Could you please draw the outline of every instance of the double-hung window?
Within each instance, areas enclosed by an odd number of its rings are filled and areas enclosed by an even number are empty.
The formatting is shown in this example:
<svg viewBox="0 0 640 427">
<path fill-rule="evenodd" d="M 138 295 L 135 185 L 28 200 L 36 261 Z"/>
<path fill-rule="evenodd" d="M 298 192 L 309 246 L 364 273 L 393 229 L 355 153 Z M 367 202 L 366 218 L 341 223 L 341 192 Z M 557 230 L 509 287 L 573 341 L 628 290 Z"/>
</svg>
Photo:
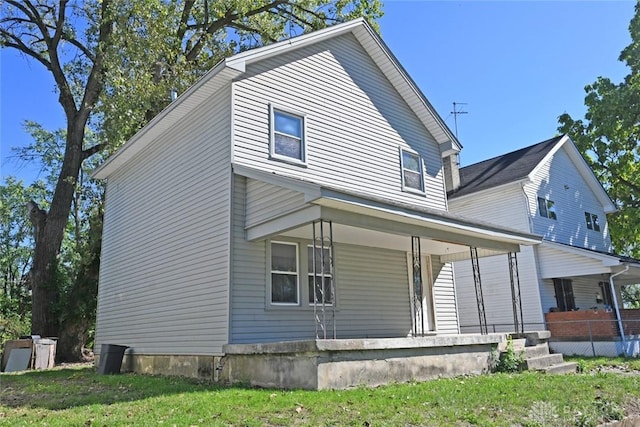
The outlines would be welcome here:
<svg viewBox="0 0 640 427">
<path fill-rule="evenodd" d="M 550 200 L 546 199 L 542 197 L 537 197 L 538 204 L 539 214 L 543 217 L 555 220 L 557 220 L 557 217 L 555 209 L 554 202 Z"/>
<path fill-rule="evenodd" d="M 298 257 L 298 247 L 296 243 L 280 242 L 271 242 L 270 248 L 271 260 L 271 303 L 278 305 L 299 305 Z"/>
<path fill-rule="evenodd" d="M 270 156 L 273 158 L 297 164 L 306 164 L 305 119 L 303 115 L 287 112 L 273 106 L 270 107 L 271 117 L 271 133 Z"/>
<path fill-rule="evenodd" d="M 596 231 L 600 231 L 600 227 L 598 217 L 596 214 L 588 213 L 590 212 L 586 212 L 584 213 L 585 217 L 586 225 L 588 229 Z"/>
<path fill-rule="evenodd" d="M 402 188 L 404 191 L 424 193 L 424 180 L 422 162 L 421 157 L 416 153 L 411 152 L 401 148 L 400 150 L 400 154 L 402 177 Z"/>
<path fill-rule="evenodd" d="M 314 248 L 310 245 L 307 252 L 308 266 L 308 278 L 309 300 L 310 305 L 314 303 L 323 304 L 333 304 L 332 278 L 331 263 L 331 252 L 329 248 L 315 248 L 315 270 L 314 267 Z"/>
</svg>

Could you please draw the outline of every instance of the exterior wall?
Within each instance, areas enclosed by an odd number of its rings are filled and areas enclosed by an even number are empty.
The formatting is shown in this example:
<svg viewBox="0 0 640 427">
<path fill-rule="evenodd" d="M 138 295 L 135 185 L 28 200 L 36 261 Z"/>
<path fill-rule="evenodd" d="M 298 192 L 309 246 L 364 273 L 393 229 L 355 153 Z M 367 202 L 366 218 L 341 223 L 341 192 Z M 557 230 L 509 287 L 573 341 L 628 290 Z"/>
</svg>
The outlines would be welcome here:
<svg viewBox="0 0 640 427">
<path fill-rule="evenodd" d="M 485 191 L 479 193 L 451 199 L 448 202 L 449 211 L 453 213 L 483 221 L 526 232 L 531 232 L 531 226 L 527 212 L 527 200 L 521 186 L 518 184 Z"/>
<path fill-rule="evenodd" d="M 227 86 L 205 102 L 178 126 L 163 135 L 109 178 L 103 236 L 97 314 L 96 347 L 98 352 L 102 343 L 128 345 L 135 354 L 207 355 L 220 354 L 228 336 L 228 293 L 230 182 L 231 89 Z"/>
<path fill-rule="evenodd" d="M 610 274 L 610 268 L 604 266 L 601 261 L 583 256 L 562 251 L 543 245 L 537 247 L 537 253 L 540 264 L 540 273 L 543 278 L 569 278 L 573 276 L 580 276 L 594 274 Z"/>
<path fill-rule="evenodd" d="M 406 253 L 397 251 L 336 243 L 335 248 L 335 276 L 337 284 L 336 330 L 339 338 L 392 337 L 407 336 L 411 329 Z M 231 343 L 249 343 L 309 339 L 315 338 L 315 326 L 312 307 L 306 303 L 306 272 L 301 272 L 301 307 L 269 307 L 266 283 L 268 279 L 266 241 L 250 242 L 244 238 L 244 223 L 246 178 L 236 176 L 234 182 L 233 239 L 233 256 L 231 298 Z M 305 248 L 310 241 L 294 240 L 299 243 L 301 248 Z M 273 240 L 293 240 L 284 238 Z"/>
<path fill-rule="evenodd" d="M 252 179 L 247 179 L 246 200 L 247 209 L 246 222 L 246 226 L 250 226 L 258 224 L 266 220 L 277 217 L 283 214 L 305 206 L 304 195 L 301 193 Z"/>
<path fill-rule="evenodd" d="M 489 331 L 504 332 L 513 331 L 513 314 L 509 267 L 507 255 L 503 254 L 479 259 L 480 270 L 486 319 Z M 544 328 L 538 284 L 538 275 L 536 267 L 536 262 L 532 247 L 522 247 L 517 256 L 523 319 L 525 330 L 539 330 Z M 479 331 L 479 320 L 471 260 L 455 262 L 455 277 L 456 291 L 459 296 L 465 296 L 458 298 L 461 332 L 466 333 Z"/>
<path fill-rule="evenodd" d="M 440 209 L 446 209 L 441 155 L 437 143 L 365 52 L 353 35 L 349 34 L 270 58 L 248 66 L 247 73 L 234 84 L 234 162 L 256 168 L 370 195 Z M 306 115 L 307 166 L 300 166 L 269 159 L 269 104 Z M 424 163 L 426 195 L 418 195 L 402 191 L 399 147 L 409 148 L 421 154 Z"/>
<path fill-rule="evenodd" d="M 610 251 L 611 245 L 608 226 L 603 208 L 594 195 L 570 159 L 563 147 L 556 152 L 551 161 L 541 167 L 533 178 L 532 182 L 525 185 L 529 203 L 529 208 L 533 223 L 533 233 L 541 235 L 547 240 L 595 250 Z M 544 197 L 554 202 L 557 216 L 557 221 L 540 216 L 537 204 L 537 197 Z M 584 213 L 589 212 L 597 215 L 600 223 L 601 231 L 587 230 Z"/>
<path fill-rule="evenodd" d="M 454 213 L 530 233 L 531 226 L 527 213 L 527 199 L 520 185 L 517 184 L 449 200 L 449 210 Z M 489 331 L 513 331 L 513 313 L 508 260 L 506 254 L 482 258 L 479 261 L 485 310 Z M 526 330 L 534 330 L 543 328 L 543 319 L 540 307 L 540 294 L 538 288 L 538 274 L 533 247 L 521 247 L 521 252 L 517 254 L 523 315 Z M 455 262 L 455 281 L 457 294 L 462 297 L 458 299 L 461 333 L 475 332 L 479 330 L 479 320 L 471 260 Z"/>
<path fill-rule="evenodd" d="M 593 276 L 564 276 L 571 280 L 573 289 L 576 307 L 581 310 L 592 309 L 592 308 L 605 309 L 605 304 L 596 302 L 596 293 L 601 294 L 599 282 L 608 282 L 608 276 L 591 275 Z M 543 311 L 546 313 L 553 307 L 557 306 L 553 281 L 552 279 L 542 280 L 541 292 L 543 299 Z M 622 301 L 619 286 L 616 286 L 616 297 L 620 305 Z"/>
<path fill-rule="evenodd" d="M 458 319 L 458 311 L 456 295 L 454 283 L 453 267 L 451 263 L 442 264 L 437 257 L 432 257 L 432 270 L 434 287 L 433 291 L 434 297 L 436 328 L 437 333 L 450 334 L 460 333 Z"/>
</svg>

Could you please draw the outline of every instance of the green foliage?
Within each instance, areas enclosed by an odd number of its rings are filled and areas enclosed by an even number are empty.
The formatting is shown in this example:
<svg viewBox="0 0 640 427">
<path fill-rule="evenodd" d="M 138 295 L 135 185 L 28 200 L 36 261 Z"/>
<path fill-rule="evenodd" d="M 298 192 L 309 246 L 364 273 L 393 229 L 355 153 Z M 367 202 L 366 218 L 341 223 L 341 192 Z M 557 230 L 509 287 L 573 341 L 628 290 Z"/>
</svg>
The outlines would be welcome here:
<svg viewBox="0 0 640 427">
<path fill-rule="evenodd" d="M 513 373 L 518 372 L 522 370 L 522 366 L 524 362 L 524 355 L 520 352 L 515 351 L 513 344 L 513 339 L 509 336 L 507 340 L 506 349 L 500 354 L 494 369 L 495 372 L 509 373 Z"/>
<path fill-rule="evenodd" d="M 595 82 L 585 87 L 586 94 L 585 103 L 587 110 L 584 120 L 576 120 L 567 114 L 559 116 L 559 131 L 570 136 L 613 200 L 619 211 L 608 216 L 613 245 L 617 252 L 640 258 L 640 144 L 640 122 L 637 115 L 640 108 L 640 4 L 636 4 L 636 11 L 629 27 L 632 43 L 621 52 L 619 60 L 629 65 L 630 72 L 621 83 L 615 83 L 605 77 L 598 77 Z"/>
<path fill-rule="evenodd" d="M 624 308 L 635 309 L 640 308 L 640 284 L 636 284 L 634 285 L 627 285 L 621 286 L 621 292 L 622 300 Z"/>
</svg>

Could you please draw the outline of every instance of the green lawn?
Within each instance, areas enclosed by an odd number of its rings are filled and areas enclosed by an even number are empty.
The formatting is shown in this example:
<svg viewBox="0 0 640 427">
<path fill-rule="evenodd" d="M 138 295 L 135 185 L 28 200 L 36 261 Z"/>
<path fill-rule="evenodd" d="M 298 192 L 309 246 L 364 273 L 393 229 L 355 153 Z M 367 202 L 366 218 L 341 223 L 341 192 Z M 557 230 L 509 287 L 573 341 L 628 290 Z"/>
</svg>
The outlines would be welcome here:
<svg viewBox="0 0 640 427">
<path fill-rule="evenodd" d="M 58 369 L 14 374 L 0 374 L 0 425 L 97 426 L 200 426 L 223 425 L 261 426 L 298 425 L 350 425 L 354 426 L 405 425 L 435 426 L 450 425 L 523 426 L 594 425 L 607 420 L 619 419 L 626 413 L 640 413 L 640 375 L 610 372 L 600 367 L 606 363 L 631 369 L 640 366 L 640 362 L 615 359 L 578 359 L 585 372 L 579 374 L 558 376 L 533 373 L 501 374 L 436 380 L 422 383 L 397 384 L 375 388 L 359 388 L 343 391 L 288 391 L 219 386 L 191 380 L 127 374 L 108 376 L 97 375 L 92 367 Z"/>
</svg>

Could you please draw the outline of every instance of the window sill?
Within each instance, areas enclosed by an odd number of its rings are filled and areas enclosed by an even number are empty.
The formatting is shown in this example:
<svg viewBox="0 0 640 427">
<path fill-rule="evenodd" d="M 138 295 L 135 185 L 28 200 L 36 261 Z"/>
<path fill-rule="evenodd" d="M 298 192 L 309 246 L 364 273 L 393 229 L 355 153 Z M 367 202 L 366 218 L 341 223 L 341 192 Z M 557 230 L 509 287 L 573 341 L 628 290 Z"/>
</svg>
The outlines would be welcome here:
<svg viewBox="0 0 640 427">
<path fill-rule="evenodd" d="M 269 157 L 270 160 L 276 161 L 289 164 L 296 166 L 307 168 L 308 166 L 306 162 L 307 161 L 302 161 L 292 158 L 271 154 Z"/>
</svg>

